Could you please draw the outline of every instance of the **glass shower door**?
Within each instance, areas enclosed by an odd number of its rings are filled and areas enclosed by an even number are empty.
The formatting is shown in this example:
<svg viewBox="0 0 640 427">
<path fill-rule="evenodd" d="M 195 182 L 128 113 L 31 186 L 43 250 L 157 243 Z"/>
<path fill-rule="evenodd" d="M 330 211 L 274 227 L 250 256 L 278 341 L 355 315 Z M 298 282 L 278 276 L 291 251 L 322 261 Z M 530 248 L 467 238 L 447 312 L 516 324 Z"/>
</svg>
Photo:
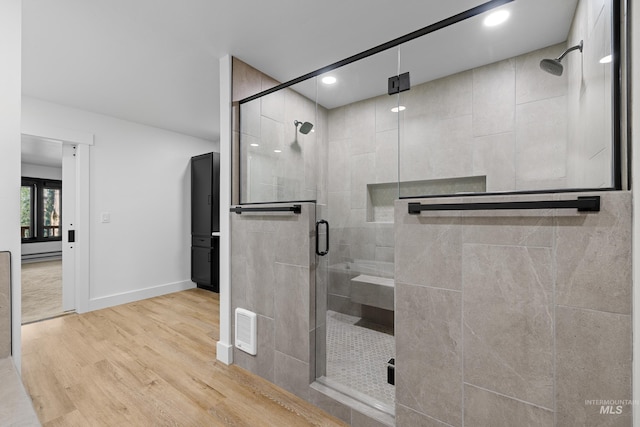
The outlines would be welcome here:
<svg viewBox="0 0 640 427">
<path fill-rule="evenodd" d="M 319 252 L 324 252 L 328 244 L 328 253 L 316 256 L 316 381 L 388 413 L 394 414 L 395 391 L 393 385 L 388 383 L 388 364 L 395 354 L 394 323 L 393 203 L 398 194 L 397 173 L 398 95 L 387 95 L 387 79 L 398 74 L 398 50 L 391 49 L 329 72 L 317 78 L 318 115 L 326 117 L 326 126 L 320 130 L 318 146 L 324 151 L 317 161 L 323 163 L 317 217 L 328 222 L 331 231 L 326 232 L 327 224 L 321 223 L 318 228 Z"/>
</svg>

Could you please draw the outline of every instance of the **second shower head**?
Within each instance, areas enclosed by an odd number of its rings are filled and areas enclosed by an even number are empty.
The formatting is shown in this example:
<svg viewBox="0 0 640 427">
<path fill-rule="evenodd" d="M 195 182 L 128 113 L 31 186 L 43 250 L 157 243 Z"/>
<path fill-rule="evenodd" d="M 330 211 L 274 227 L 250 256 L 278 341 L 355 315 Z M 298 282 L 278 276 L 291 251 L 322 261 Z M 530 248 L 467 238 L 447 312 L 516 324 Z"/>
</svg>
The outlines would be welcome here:
<svg viewBox="0 0 640 427">
<path fill-rule="evenodd" d="M 578 45 L 573 46 L 565 50 L 558 58 L 552 59 L 544 59 L 540 61 L 540 68 L 544 71 L 556 76 L 561 76 L 563 73 L 563 66 L 561 62 L 564 57 L 570 52 L 574 50 L 580 50 L 581 53 L 583 49 L 583 41 L 581 40 Z"/>
<path fill-rule="evenodd" d="M 294 125 L 295 125 L 297 129 L 299 125 L 301 125 L 299 129 L 298 129 L 300 133 L 304 134 L 308 134 L 312 129 L 313 128 L 313 124 L 309 122 L 303 122 L 296 120 L 294 120 Z"/>
</svg>

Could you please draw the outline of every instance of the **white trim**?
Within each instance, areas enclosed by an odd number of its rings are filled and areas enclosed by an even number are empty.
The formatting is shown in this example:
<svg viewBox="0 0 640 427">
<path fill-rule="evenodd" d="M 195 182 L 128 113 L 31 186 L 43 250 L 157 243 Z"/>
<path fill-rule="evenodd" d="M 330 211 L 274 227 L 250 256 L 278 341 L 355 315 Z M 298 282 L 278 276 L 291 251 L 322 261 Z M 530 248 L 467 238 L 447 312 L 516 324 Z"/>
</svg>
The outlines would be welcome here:
<svg viewBox="0 0 640 427">
<path fill-rule="evenodd" d="M 90 185 L 90 146 L 86 144 L 78 144 L 76 147 L 76 219 L 76 252 L 75 256 L 76 266 L 75 282 L 76 302 L 76 312 L 81 313 L 89 311 L 90 267 Z"/>
<path fill-rule="evenodd" d="M 89 302 L 89 311 L 97 310 L 150 298 L 195 288 L 195 284 L 189 280 L 184 280 L 186 281 L 175 282 L 133 291 L 130 291 L 92 299 Z"/>
<path fill-rule="evenodd" d="M 83 313 L 89 311 L 90 267 L 89 247 L 90 237 L 90 190 L 89 186 L 90 180 L 90 147 L 93 143 L 94 134 L 78 131 L 74 131 L 48 126 L 23 126 L 21 135 L 28 135 L 40 138 L 57 140 L 65 144 L 76 144 L 76 199 L 75 226 L 77 238 L 75 248 L 75 308 L 78 313 Z"/>
<path fill-rule="evenodd" d="M 233 363 L 233 346 L 222 342 L 218 340 L 216 347 L 216 358 L 224 364 L 229 365 Z"/>
<path fill-rule="evenodd" d="M 220 252 L 219 279 L 220 301 L 219 340 L 217 344 L 217 359 L 226 364 L 231 364 L 233 361 L 231 345 L 231 290 L 230 265 L 230 223 L 229 216 L 231 201 L 231 188 L 232 184 L 231 169 L 231 146 L 232 142 L 231 123 L 231 57 L 227 55 L 219 59 L 220 69 L 220 177 Z"/>
<path fill-rule="evenodd" d="M 17 227 L 19 222 L 20 149 L 21 99 L 21 56 L 22 2 L 18 0 L 1 1 L 0 8 L 0 54 L 2 58 L 2 68 L 0 72 L 0 92 L 2 96 L 0 103 L 0 137 L 2 148 L 2 155 L 8 167 L 0 173 L 3 180 L 10 180 L 10 186 L 14 188 L 15 193 L 9 194 L 0 194 L 0 203 L 11 208 L 2 210 L 2 223 L 0 232 L 3 236 L 0 248 L 11 252 L 11 280 L 10 285 L 11 311 L 10 338 L 11 352 L 17 371 L 21 372 L 21 243 L 20 233 L 14 232 L 9 235 L 5 235 L 6 227 Z M 9 210 L 13 212 L 5 217 Z"/>
<path fill-rule="evenodd" d="M 63 311 L 68 311 L 75 310 L 77 305 L 76 301 L 77 297 L 76 286 L 76 243 L 68 241 L 68 234 L 69 230 L 76 230 L 77 225 L 76 216 L 76 212 L 78 204 L 77 198 L 78 182 L 78 174 L 76 168 L 76 157 L 77 145 L 72 143 L 62 143 L 62 181 L 65 189 L 62 193 L 62 210 L 65 214 L 62 218 L 62 305 Z"/>
<path fill-rule="evenodd" d="M 21 132 L 21 134 L 42 138 L 62 141 L 79 144 L 94 145 L 94 134 L 86 132 L 67 129 L 39 124 L 38 125 L 26 124 L 23 121 Z"/>
</svg>

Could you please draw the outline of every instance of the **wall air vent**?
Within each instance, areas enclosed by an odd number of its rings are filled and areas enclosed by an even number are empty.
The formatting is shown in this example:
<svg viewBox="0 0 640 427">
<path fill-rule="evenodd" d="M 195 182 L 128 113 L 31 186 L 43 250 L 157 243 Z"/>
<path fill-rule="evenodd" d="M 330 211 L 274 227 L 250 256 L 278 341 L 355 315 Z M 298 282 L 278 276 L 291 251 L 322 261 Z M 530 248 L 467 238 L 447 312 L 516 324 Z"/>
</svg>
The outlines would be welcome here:
<svg viewBox="0 0 640 427">
<path fill-rule="evenodd" d="M 252 355 L 256 355 L 257 351 L 257 318 L 256 313 L 240 308 L 236 308 L 235 313 L 235 346 L 239 349 Z"/>
</svg>

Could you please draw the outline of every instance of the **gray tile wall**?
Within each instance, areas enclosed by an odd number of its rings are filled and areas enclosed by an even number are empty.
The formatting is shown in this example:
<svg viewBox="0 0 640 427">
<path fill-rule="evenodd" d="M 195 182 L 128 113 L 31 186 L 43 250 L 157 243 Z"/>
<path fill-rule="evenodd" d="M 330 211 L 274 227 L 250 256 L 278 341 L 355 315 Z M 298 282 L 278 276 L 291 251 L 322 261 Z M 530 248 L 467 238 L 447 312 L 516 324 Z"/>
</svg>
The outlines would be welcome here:
<svg viewBox="0 0 640 427">
<path fill-rule="evenodd" d="M 324 186 L 321 169 L 324 165 L 322 159 L 325 149 L 323 143 L 325 135 L 326 121 L 326 110 L 310 100 L 296 92 L 296 85 L 240 105 L 239 135 L 242 141 L 239 147 L 241 176 L 240 185 L 240 197 L 242 203 L 252 203 L 297 200 L 318 200 L 324 197 L 321 190 Z M 314 124 L 314 131 L 305 135 L 296 131 L 294 120 L 308 121 Z"/>
<path fill-rule="evenodd" d="M 302 214 L 298 215 L 288 214 L 231 214 L 231 252 L 232 313 L 238 306 L 257 313 L 257 353 L 254 357 L 234 347 L 234 363 L 305 399 L 354 426 L 392 426 L 391 416 L 387 416 L 380 422 L 380 414 L 372 415 L 364 404 L 358 404 L 353 408 L 309 386 L 316 379 L 316 369 L 324 370 L 324 347 L 326 308 L 322 303 L 316 305 L 316 292 L 326 294 L 326 280 L 316 280 L 315 253 L 315 230 L 316 204 L 303 202 Z"/>
<path fill-rule="evenodd" d="M 0 252 L 0 359 L 7 357 L 11 355 L 11 263 L 10 254 L 7 252 Z"/>
<path fill-rule="evenodd" d="M 308 385 L 315 379 L 315 257 L 310 250 L 315 244 L 315 203 L 304 203 L 301 214 L 257 214 L 251 213 L 231 214 L 231 252 L 232 314 L 239 307 L 255 312 L 258 316 L 257 328 L 258 350 L 255 356 L 234 348 L 234 363 L 308 400 Z"/>
<path fill-rule="evenodd" d="M 331 225 L 331 251 L 328 257 L 329 270 L 328 285 L 328 309 L 356 316 L 363 316 L 362 305 L 350 300 L 350 279 L 362 273 L 355 269 L 345 270 L 345 265 L 353 260 L 365 260 L 372 266 L 371 271 L 364 273 L 375 276 L 391 277 L 393 268 L 377 268 L 375 263 L 393 263 L 392 211 L 383 222 L 374 217 L 371 199 L 367 186 L 374 183 L 397 182 L 397 115 L 390 112 L 394 102 L 387 97 L 378 97 L 336 108 L 328 111 L 328 161 L 327 165 L 328 181 L 328 220 Z"/>
<path fill-rule="evenodd" d="M 538 63 L 541 59 L 558 55 L 566 44 L 560 44 L 412 87 L 410 91 L 401 94 L 401 104 L 407 107 L 400 115 L 400 140 L 399 145 L 400 181 L 408 181 L 486 175 L 487 191 L 559 188 L 566 188 L 567 138 L 567 76 L 556 77 L 540 71 Z"/>
<path fill-rule="evenodd" d="M 627 192 L 602 192 L 601 211 L 597 213 L 578 213 L 574 210 L 435 212 L 407 215 L 407 200 L 396 201 L 396 396 L 397 425 L 483 425 L 500 426 L 631 425 L 631 406 L 624 406 L 620 415 L 600 414 L 600 404 L 589 404 L 589 400 L 631 400 L 631 194 Z M 544 198 L 575 199 L 576 193 L 568 194 L 434 199 L 418 200 L 423 203 L 537 200 Z"/>
<path fill-rule="evenodd" d="M 572 26 L 569 33 L 567 46 L 575 46 L 583 39 L 584 45 L 582 54 L 574 52 L 565 58 L 565 73 L 569 76 L 568 97 L 569 137 L 568 146 L 568 175 L 569 185 L 574 187 L 578 184 L 584 188 L 608 187 L 612 185 L 610 172 L 611 156 L 611 125 L 612 121 L 611 108 L 612 101 L 611 72 L 611 64 L 600 64 L 600 59 L 611 54 L 611 0 L 601 0 L 595 1 L 579 0 Z"/>
<path fill-rule="evenodd" d="M 333 415 L 357 427 L 393 425 L 388 415 L 381 425 L 379 414 L 368 416 L 366 405 L 354 403 L 353 408 L 309 386 L 316 376 L 323 375 L 325 359 L 325 325 L 327 297 L 316 297 L 316 293 L 326 296 L 328 292 L 328 256 L 318 259 L 316 276 L 314 224 L 316 211 L 322 219 L 328 217 L 326 183 L 331 176 L 326 176 L 327 168 L 326 148 L 319 147 L 315 155 L 304 155 L 305 183 L 316 182 L 315 195 L 318 205 L 306 204 L 302 215 L 297 218 L 288 216 L 242 216 L 232 214 L 231 227 L 231 278 L 232 312 L 237 306 L 257 311 L 258 344 L 257 355 L 253 357 L 234 348 L 234 362 L 239 365 L 311 402 Z M 233 141 L 232 154 L 235 165 L 240 155 L 240 130 L 238 101 L 277 84 L 274 80 L 240 60 L 233 58 Z M 319 107 L 318 122 L 314 126 L 317 143 L 323 144 L 329 131 L 325 112 Z M 246 191 L 246 175 L 240 175 L 238 168 L 233 168 L 232 203 L 238 204 L 241 186 Z M 265 119 L 277 120 L 281 117 L 275 109 L 281 104 L 277 97 L 271 97 L 264 102 Z M 389 225 L 377 235 L 381 246 L 393 241 L 393 228 Z M 250 123 L 247 132 L 241 137 L 250 138 L 262 130 L 256 125 L 252 128 Z M 285 103 L 285 114 L 291 114 Z M 276 300 L 276 292 L 282 299 Z"/>
<path fill-rule="evenodd" d="M 487 191 L 557 188 L 567 187 L 567 164 L 575 160 L 567 150 L 568 132 L 568 100 L 569 71 L 560 78 L 541 72 L 538 65 L 541 59 L 558 56 L 567 45 L 563 43 L 499 62 L 415 86 L 401 95 L 401 103 L 408 108 L 399 115 L 390 111 L 397 101 L 386 95 L 339 107 L 328 112 L 329 176 L 329 192 L 350 192 L 351 209 L 365 209 L 366 184 L 483 175 L 487 175 Z M 601 101 L 581 100 L 583 120 L 591 116 L 599 129 L 589 138 L 598 140 L 600 145 L 589 153 L 589 159 L 603 149 L 606 144 L 602 129 L 606 129 L 606 96 L 600 91 Z M 398 127 L 401 134 L 399 155 L 401 167 L 398 178 Z M 578 187 L 588 187 L 591 183 L 585 181 L 571 184 Z M 587 110 L 586 105 L 596 105 L 603 110 Z M 579 76 L 571 81 L 580 82 Z M 599 83 L 599 91 L 605 83 Z"/>
<path fill-rule="evenodd" d="M 516 57 L 415 86 L 402 94 L 400 103 L 408 108 L 399 114 L 390 111 L 397 103 L 396 98 L 385 95 L 340 107 L 328 111 L 328 209 L 335 242 L 329 265 L 338 265 L 350 259 L 393 262 L 393 242 L 383 241 L 377 236 L 392 228 L 391 210 L 379 205 L 381 199 L 371 192 L 376 186 L 397 182 L 428 182 L 432 180 L 481 176 L 487 181 L 481 190 L 473 187 L 448 191 L 443 182 L 443 192 L 469 191 L 499 191 L 558 188 L 567 187 L 567 166 L 571 161 L 568 150 L 568 78 L 549 75 L 539 69 L 540 59 L 557 56 L 566 47 L 565 43 L 538 50 Z M 330 281 L 330 309 L 360 316 L 361 306 L 349 300 L 349 278 L 334 274 Z M 406 184 L 401 186 L 402 196 L 440 193 L 425 185 L 411 187 Z M 572 183 L 577 187 L 591 185 L 588 181 Z M 397 193 L 397 186 L 390 189 Z M 588 114 L 604 114 L 592 111 Z"/>
</svg>

